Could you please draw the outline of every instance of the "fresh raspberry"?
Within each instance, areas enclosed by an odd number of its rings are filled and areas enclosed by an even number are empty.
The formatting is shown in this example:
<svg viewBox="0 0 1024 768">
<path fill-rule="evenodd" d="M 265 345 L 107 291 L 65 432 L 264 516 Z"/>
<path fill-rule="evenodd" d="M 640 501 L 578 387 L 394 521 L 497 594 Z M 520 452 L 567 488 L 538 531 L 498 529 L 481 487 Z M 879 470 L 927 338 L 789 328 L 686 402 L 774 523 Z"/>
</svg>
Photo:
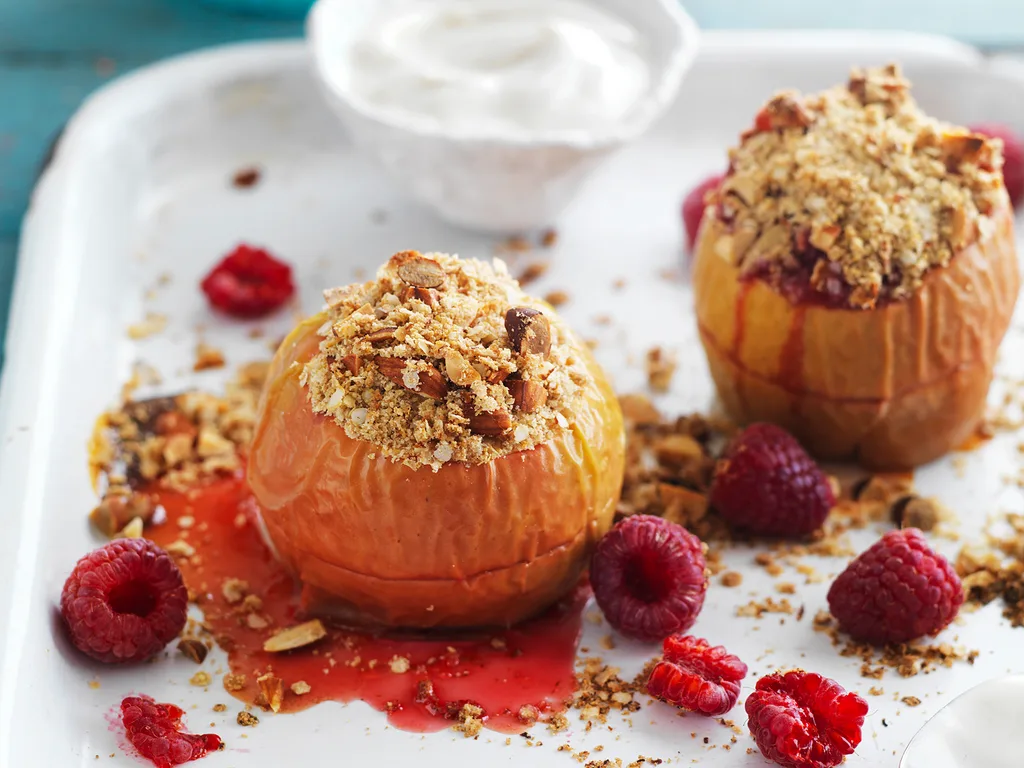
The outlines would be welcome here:
<svg viewBox="0 0 1024 768">
<path fill-rule="evenodd" d="M 868 704 L 855 693 L 846 691 L 836 682 L 815 673 L 797 670 L 785 673 L 776 672 L 759 679 L 754 692 L 746 699 L 745 706 L 748 717 L 748 726 L 762 754 L 768 759 L 786 768 L 831 768 L 841 763 L 846 755 L 852 754 L 861 739 L 861 727 L 868 710 Z"/>
<path fill-rule="evenodd" d="M 171 704 L 159 704 L 147 696 L 129 696 L 121 702 L 121 717 L 128 739 L 140 754 L 147 758 L 158 768 L 167 768 L 201 758 L 209 753 L 223 748 L 223 741 L 215 734 L 196 735 L 184 732 L 182 722 L 183 710 Z"/>
<path fill-rule="evenodd" d="M 1004 183 L 1012 204 L 1016 209 L 1024 200 L 1024 144 L 1015 132 L 1007 126 L 998 124 L 983 124 L 971 127 L 972 131 L 989 137 L 1002 139 L 1004 146 L 1004 162 L 1003 171 Z"/>
<path fill-rule="evenodd" d="M 937 634 L 955 618 L 963 601 L 961 581 L 947 560 L 931 549 L 918 529 L 908 528 L 888 532 L 877 542 L 851 562 L 832 584 L 828 594 L 829 607 L 840 627 L 855 639 L 874 644 L 907 642 L 928 634 Z"/>
<path fill-rule="evenodd" d="M 821 526 L 836 501 L 826 476 L 791 435 L 773 424 L 757 423 L 749 426 L 733 440 L 717 465 L 709 496 L 711 504 L 731 525 L 757 535 L 797 537 L 807 535 Z"/>
<path fill-rule="evenodd" d="M 181 631 L 185 624 L 188 596 L 178 567 L 167 553 L 150 541 L 143 539 L 122 539 L 111 542 L 80 559 L 65 583 L 61 598 L 61 611 L 75 646 L 94 659 L 108 663 L 139 661 L 153 656 Z"/>
<path fill-rule="evenodd" d="M 707 584 L 703 542 L 681 526 L 653 516 L 634 515 L 618 523 L 598 544 L 590 565 L 590 579 L 596 600 L 609 622 L 623 634 L 642 640 L 656 641 L 691 627 L 703 605 Z"/>
<path fill-rule="evenodd" d="M 717 188 L 723 179 L 723 175 L 715 175 L 704 180 L 690 192 L 685 197 L 682 207 L 682 216 L 686 233 L 688 250 L 693 251 L 699 229 L 705 210 L 705 196 L 707 192 Z"/>
<path fill-rule="evenodd" d="M 201 287 L 213 306 L 237 318 L 253 318 L 265 315 L 283 305 L 295 292 L 291 267 L 270 255 L 267 251 L 242 244 L 224 258 L 202 281 Z"/>
<path fill-rule="evenodd" d="M 710 647 L 706 640 L 690 636 L 673 635 L 664 640 L 663 657 L 652 670 L 647 683 L 647 691 L 652 696 L 680 708 L 708 716 L 722 716 L 735 706 L 740 692 L 740 681 L 747 675 L 747 666 L 737 657 L 729 653 L 721 646 Z"/>
</svg>

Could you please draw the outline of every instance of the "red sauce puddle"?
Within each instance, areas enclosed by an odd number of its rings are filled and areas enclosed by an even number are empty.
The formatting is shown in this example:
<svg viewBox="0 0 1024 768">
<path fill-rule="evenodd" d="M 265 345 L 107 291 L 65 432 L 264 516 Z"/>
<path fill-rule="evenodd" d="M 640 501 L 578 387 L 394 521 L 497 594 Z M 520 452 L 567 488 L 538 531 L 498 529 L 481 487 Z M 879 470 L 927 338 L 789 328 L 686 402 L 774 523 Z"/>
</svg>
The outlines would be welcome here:
<svg viewBox="0 0 1024 768">
<path fill-rule="evenodd" d="M 196 550 L 194 557 L 178 559 L 186 583 L 205 613 L 205 624 L 228 654 L 232 674 L 245 676 L 245 685 L 229 693 L 247 704 L 255 704 L 260 692 L 256 678 L 270 671 L 284 682 L 283 712 L 300 711 L 323 701 L 362 701 L 387 714 L 388 722 L 404 730 L 427 732 L 448 728 L 464 702 L 482 707 L 485 727 L 509 733 L 522 732 L 526 727 L 518 715 L 523 706 L 533 706 L 539 714 L 562 710 L 575 689 L 574 662 L 589 587 L 583 585 L 543 616 L 514 628 L 475 635 L 414 637 L 378 636 L 330 627 L 326 638 L 313 645 L 285 653 L 270 654 L 261 648 L 273 629 L 287 627 L 309 617 L 299 615 L 297 587 L 264 545 L 255 522 L 255 508 L 244 480 L 229 478 L 186 494 L 159 492 L 168 520 L 146 532 L 161 547 L 181 538 Z M 256 629 L 239 603 L 229 604 L 221 590 L 226 579 L 241 579 L 248 583 L 248 592 L 262 602 L 255 614 L 270 624 Z M 394 659 L 408 659 L 408 670 L 400 674 L 391 670 Z M 310 686 L 309 692 L 298 696 L 289 687 L 302 680 Z M 195 518 L 192 527 L 183 530 L 177 522 L 184 516 Z"/>
</svg>

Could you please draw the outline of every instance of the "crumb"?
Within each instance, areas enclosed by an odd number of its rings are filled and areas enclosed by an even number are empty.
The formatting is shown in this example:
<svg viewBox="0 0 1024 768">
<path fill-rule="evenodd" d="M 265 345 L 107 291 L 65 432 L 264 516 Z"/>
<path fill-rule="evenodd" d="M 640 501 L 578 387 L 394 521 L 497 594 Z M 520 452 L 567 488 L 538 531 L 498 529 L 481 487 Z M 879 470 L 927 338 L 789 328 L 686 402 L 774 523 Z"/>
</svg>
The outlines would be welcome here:
<svg viewBox="0 0 1024 768">
<path fill-rule="evenodd" d="M 550 266 L 548 262 L 533 262 L 525 267 L 517 279 L 521 287 L 525 286 L 541 278 L 549 270 Z"/>
<path fill-rule="evenodd" d="M 223 680 L 225 689 L 229 691 L 235 692 L 243 690 L 248 682 L 245 674 L 226 674 Z"/>
<path fill-rule="evenodd" d="M 201 687 L 209 686 L 212 681 L 212 679 L 209 673 L 205 671 L 197 671 L 190 679 L 190 684 L 194 686 Z"/>
<path fill-rule="evenodd" d="M 743 578 L 741 573 L 733 571 L 729 571 L 722 574 L 720 578 L 721 584 L 726 587 L 732 588 L 740 586 L 743 582 Z"/>
<path fill-rule="evenodd" d="M 143 320 L 128 327 L 127 332 L 130 339 L 137 340 L 141 340 L 160 333 L 166 329 L 168 322 L 168 318 L 164 315 L 156 313 L 147 312 Z"/>
<path fill-rule="evenodd" d="M 196 348 L 196 356 L 193 366 L 193 371 L 198 372 L 205 370 L 221 368 L 225 366 L 225 358 L 223 354 L 220 350 L 199 341 Z"/>
<path fill-rule="evenodd" d="M 227 705 L 222 703 L 218 703 L 213 706 L 213 711 L 218 712 L 223 712 L 227 710 Z"/>
<path fill-rule="evenodd" d="M 395 656 L 390 660 L 389 665 L 391 672 L 397 674 L 403 674 L 409 671 L 410 667 L 410 662 L 408 658 L 399 656 Z"/>
<path fill-rule="evenodd" d="M 570 294 L 563 290 L 554 290 L 545 295 L 544 300 L 556 308 L 567 304 L 571 299 Z"/>
<path fill-rule="evenodd" d="M 259 721 L 257 716 L 249 712 L 243 710 L 238 712 L 236 719 L 237 725 L 251 727 L 258 725 Z"/>
<path fill-rule="evenodd" d="M 905 696 L 900 699 L 905 705 L 911 707 L 915 707 L 920 705 L 922 701 L 918 698 L 913 696 Z"/>
<path fill-rule="evenodd" d="M 558 236 L 558 232 L 552 228 L 544 231 L 541 236 L 540 241 L 543 248 L 550 248 L 557 244 Z"/>
<path fill-rule="evenodd" d="M 261 170 L 256 166 L 240 169 L 235 172 L 232 178 L 232 185 L 237 188 L 250 188 L 257 184 L 261 178 Z"/>
<path fill-rule="evenodd" d="M 667 354 L 659 347 L 653 347 L 646 353 L 646 369 L 649 386 L 653 392 L 663 393 L 668 391 L 677 366 L 674 356 Z"/>
<path fill-rule="evenodd" d="M 483 710 L 478 706 L 467 702 L 462 705 L 457 715 L 457 722 L 452 728 L 456 731 L 462 733 L 464 737 L 469 738 L 478 736 L 483 727 Z"/>
</svg>

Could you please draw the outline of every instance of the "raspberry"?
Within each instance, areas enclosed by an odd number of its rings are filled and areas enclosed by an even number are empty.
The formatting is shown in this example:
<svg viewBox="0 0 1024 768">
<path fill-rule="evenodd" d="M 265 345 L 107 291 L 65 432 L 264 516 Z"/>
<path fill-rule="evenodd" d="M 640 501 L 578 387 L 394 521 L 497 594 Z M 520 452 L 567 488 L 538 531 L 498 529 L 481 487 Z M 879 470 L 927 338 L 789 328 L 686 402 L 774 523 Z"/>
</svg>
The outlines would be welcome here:
<svg viewBox="0 0 1024 768">
<path fill-rule="evenodd" d="M 183 710 L 171 704 L 159 704 L 147 696 L 129 696 L 121 702 L 121 717 L 128 739 L 141 755 L 149 759 L 158 768 L 167 768 L 201 758 L 209 753 L 223 748 L 223 741 L 216 734 L 195 735 L 183 731 Z"/>
<path fill-rule="evenodd" d="M 653 516 L 634 515 L 618 523 L 598 544 L 590 565 L 590 578 L 596 600 L 609 622 L 623 634 L 642 640 L 655 641 L 691 627 L 703 605 L 707 584 L 703 543 L 681 526 Z"/>
<path fill-rule="evenodd" d="M 723 175 L 715 175 L 706 179 L 686 195 L 682 207 L 682 216 L 686 233 L 688 250 L 693 251 L 699 229 L 705 210 L 705 196 L 707 192 L 717 188 L 723 179 Z"/>
<path fill-rule="evenodd" d="M 920 531 L 913 528 L 889 531 L 877 542 L 851 562 L 832 584 L 828 594 L 829 607 L 840 627 L 855 639 L 873 644 L 902 643 L 930 634 L 937 634 L 955 618 L 963 601 L 961 580 L 945 558 L 931 550 Z"/>
<path fill-rule="evenodd" d="M 791 435 L 773 424 L 759 423 L 750 425 L 734 439 L 717 465 L 709 496 L 711 504 L 731 525 L 757 535 L 797 537 L 807 535 L 821 526 L 836 501 L 826 476 Z"/>
<path fill-rule="evenodd" d="M 763 756 L 786 768 L 831 768 L 841 763 L 846 755 L 852 754 L 861 739 L 861 727 L 868 710 L 868 704 L 855 693 L 845 691 L 838 683 L 815 673 L 798 670 L 785 673 L 777 672 L 758 679 L 755 690 L 745 701 L 749 729 Z"/>
<path fill-rule="evenodd" d="M 1003 171 L 1004 183 L 1012 204 L 1016 209 L 1024 200 L 1024 144 L 1014 131 L 1005 125 L 995 124 L 983 124 L 971 127 L 971 130 L 989 137 L 1002 139 L 1004 146 L 1004 162 Z"/>
<path fill-rule="evenodd" d="M 722 646 L 710 647 L 706 640 L 690 636 L 673 635 L 664 640 L 663 657 L 654 667 L 647 682 L 647 691 L 652 696 L 680 708 L 708 716 L 722 716 L 735 706 L 740 690 L 740 681 L 747 675 L 747 666 L 737 657 L 729 653 Z"/>
<path fill-rule="evenodd" d="M 265 315 L 281 306 L 295 291 L 291 267 L 270 255 L 267 251 L 242 244 L 224 258 L 202 281 L 201 287 L 213 306 L 237 318 L 253 318 Z"/>
<path fill-rule="evenodd" d="M 122 539 L 111 542 L 80 559 L 65 583 L 61 598 L 61 612 L 75 646 L 88 655 L 102 662 L 115 663 L 145 660 L 158 652 L 172 639 L 177 636 L 185 625 L 188 595 L 178 567 L 167 553 L 150 541 L 142 539 Z"/>
</svg>

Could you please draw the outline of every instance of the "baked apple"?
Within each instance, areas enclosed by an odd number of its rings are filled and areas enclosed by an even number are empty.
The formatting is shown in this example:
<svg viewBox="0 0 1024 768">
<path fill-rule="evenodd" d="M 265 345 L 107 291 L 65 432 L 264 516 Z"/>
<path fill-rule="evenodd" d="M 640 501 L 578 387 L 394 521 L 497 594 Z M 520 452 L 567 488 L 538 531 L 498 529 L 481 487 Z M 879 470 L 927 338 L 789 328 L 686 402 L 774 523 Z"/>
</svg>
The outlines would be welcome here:
<svg viewBox="0 0 1024 768">
<path fill-rule="evenodd" d="M 593 358 L 548 305 L 527 297 L 503 268 L 444 254 L 396 253 L 372 282 L 326 291 L 327 310 L 297 326 L 273 359 L 262 398 L 246 470 L 268 537 L 280 559 L 302 583 L 305 610 L 352 625 L 413 628 L 511 625 L 543 610 L 575 586 L 596 541 L 609 529 L 620 491 L 624 460 L 624 431 L 618 402 Z"/>
<path fill-rule="evenodd" d="M 966 441 L 982 417 L 997 349 L 1007 329 L 1019 289 L 1012 211 L 1003 182 L 1001 144 L 930 118 L 919 109 L 897 67 L 854 72 L 848 84 L 810 97 L 785 92 L 770 100 L 730 154 L 730 170 L 708 207 L 699 237 L 694 270 L 695 305 L 701 338 L 721 401 L 738 422 L 771 421 L 789 430 L 819 459 L 855 460 L 872 469 L 902 470 L 931 461 Z"/>
</svg>

